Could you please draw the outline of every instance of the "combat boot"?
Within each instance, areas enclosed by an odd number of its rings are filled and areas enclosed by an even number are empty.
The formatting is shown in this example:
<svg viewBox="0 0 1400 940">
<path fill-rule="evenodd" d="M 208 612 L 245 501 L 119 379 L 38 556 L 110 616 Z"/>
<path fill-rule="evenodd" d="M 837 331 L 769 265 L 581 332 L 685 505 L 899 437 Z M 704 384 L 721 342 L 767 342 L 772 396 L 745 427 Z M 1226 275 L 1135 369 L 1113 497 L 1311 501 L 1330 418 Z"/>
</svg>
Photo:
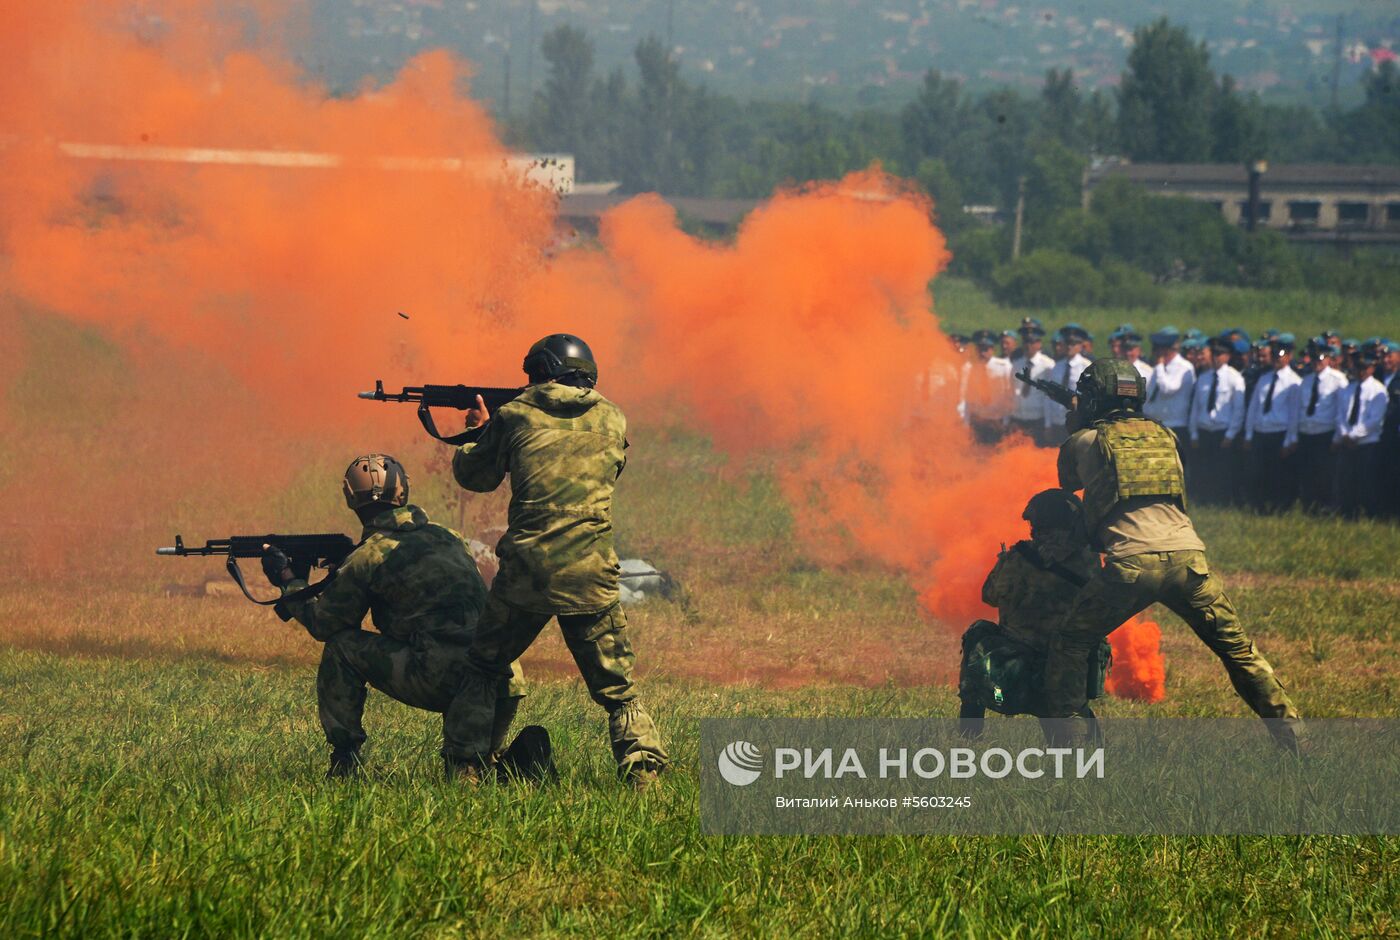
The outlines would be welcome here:
<svg viewBox="0 0 1400 940">
<path fill-rule="evenodd" d="M 976 740 L 981 738 L 984 732 L 985 724 L 985 709 L 976 703 L 964 700 L 960 706 L 958 732 L 960 737 L 967 740 Z"/>
<path fill-rule="evenodd" d="M 509 746 L 501 754 L 495 766 L 498 781 L 502 783 L 521 781 L 533 783 L 557 782 L 558 772 L 552 757 L 552 747 L 548 731 L 543 726 L 531 725 L 521 730 Z"/>
<path fill-rule="evenodd" d="M 334 748 L 331 754 L 329 767 L 325 775 L 325 780 L 335 780 L 352 779 L 359 776 L 362 766 L 357 749 L 350 749 Z"/>
<path fill-rule="evenodd" d="M 659 770 L 649 765 L 635 765 L 623 774 L 624 781 L 637 793 L 642 794 L 656 791 L 659 787 Z"/>
<path fill-rule="evenodd" d="M 1305 754 L 1307 750 L 1307 741 L 1304 731 L 1304 724 L 1300 718 L 1264 718 L 1265 723 L 1276 746 L 1284 752 L 1297 756 Z"/>
<path fill-rule="evenodd" d="M 462 759 L 444 755 L 445 775 L 449 783 L 457 783 L 473 788 L 483 785 L 488 779 L 489 768 L 479 760 L 471 758 Z"/>
</svg>

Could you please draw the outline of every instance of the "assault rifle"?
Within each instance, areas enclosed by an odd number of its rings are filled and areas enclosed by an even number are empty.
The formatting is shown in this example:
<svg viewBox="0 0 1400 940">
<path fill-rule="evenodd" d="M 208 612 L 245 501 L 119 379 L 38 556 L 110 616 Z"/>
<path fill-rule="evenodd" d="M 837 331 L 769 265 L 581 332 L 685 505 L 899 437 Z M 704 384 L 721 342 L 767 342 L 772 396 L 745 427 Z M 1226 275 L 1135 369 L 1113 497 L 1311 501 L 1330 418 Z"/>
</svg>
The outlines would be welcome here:
<svg viewBox="0 0 1400 940">
<path fill-rule="evenodd" d="M 1021 372 L 1014 375 L 1017 379 L 1039 390 L 1052 400 L 1070 410 L 1074 410 L 1074 400 L 1077 393 L 1068 387 L 1055 382 L 1031 377 L 1030 368 L 1028 364 Z"/>
<path fill-rule="evenodd" d="M 348 536 L 340 533 L 327 534 L 235 536 L 207 541 L 203 547 L 187 546 L 180 535 L 176 534 L 174 547 L 157 547 L 156 554 L 168 556 L 226 556 L 226 570 L 248 599 L 261 606 L 273 606 L 285 622 L 290 616 L 281 605 L 283 601 L 304 599 L 320 595 L 334 578 L 334 571 L 357 546 Z M 331 573 L 316 584 L 274 600 L 258 601 L 249 591 L 238 563 L 239 558 L 261 558 L 264 544 L 279 548 L 288 558 L 292 571 L 299 578 L 308 577 L 312 567 L 327 568 Z"/>
<path fill-rule="evenodd" d="M 476 396 L 482 397 L 488 411 L 493 414 L 501 406 L 516 398 L 525 389 L 458 385 L 427 385 L 419 387 L 404 386 L 400 393 L 386 392 L 382 380 L 376 380 L 374 391 L 358 393 L 358 398 L 386 402 L 415 403 L 419 405 L 417 413 L 421 424 L 430 436 L 445 443 L 457 445 L 476 439 L 480 429 L 472 429 L 455 435 L 445 436 L 439 433 L 429 410 L 432 407 L 442 407 L 465 411 L 476 407 Z"/>
</svg>

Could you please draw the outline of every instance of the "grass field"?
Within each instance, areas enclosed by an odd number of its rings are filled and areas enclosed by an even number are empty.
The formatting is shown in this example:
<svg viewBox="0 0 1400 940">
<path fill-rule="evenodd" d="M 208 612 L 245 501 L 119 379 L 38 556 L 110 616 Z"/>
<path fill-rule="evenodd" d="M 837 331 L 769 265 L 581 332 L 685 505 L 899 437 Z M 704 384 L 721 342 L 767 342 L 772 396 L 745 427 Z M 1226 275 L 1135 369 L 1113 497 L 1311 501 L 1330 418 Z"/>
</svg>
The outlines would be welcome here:
<svg viewBox="0 0 1400 940">
<path fill-rule="evenodd" d="M 548 632 L 524 661 L 533 686 L 520 720 L 550 726 L 564 773 L 557 787 L 464 792 L 438 780 L 439 719 L 370 695 L 366 780 L 341 787 L 321 782 L 325 753 L 314 711 L 313 670 L 319 648 L 300 630 L 237 598 L 166 595 L 167 583 L 190 587 L 221 573 L 215 560 L 152 558 L 149 549 L 177 531 L 208 538 L 239 511 L 195 494 L 126 518 L 90 517 L 101 550 L 74 553 L 78 567 L 55 570 L 26 550 L 25 528 L 8 528 L 0 595 L 0 936 L 159 936 L 790 935 L 1125 936 L 1383 936 L 1400 934 L 1400 839 L 1372 837 L 709 838 L 698 833 L 697 722 L 712 715 L 951 716 L 958 625 L 929 622 L 904 578 L 858 559 L 836 568 L 814 565 L 761 463 L 735 474 L 701 437 L 667 428 L 637 427 L 616 510 L 622 550 L 671 570 L 685 587 L 676 602 L 654 601 L 630 610 L 644 691 L 677 760 L 658 792 L 638 798 L 612 780 L 601 712 L 588 702 L 559 637 Z M 1198 526 L 1247 626 L 1307 716 L 1400 716 L 1399 527 L 1219 511 L 1196 514 Z M 1152 705 L 1109 699 L 1105 716 L 1246 714 L 1219 668 L 1179 620 L 1159 610 L 1168 667 L 1166 700 Z M 334 485 L 345 455 L 315 448 L 258 520 L 285 519 L 289 527 L 351 527 Z M 99 396 L 76 383 L 53 401 L 31 372 L 11 393 L 22 414 L 53 422 L 98 456 L 113 453 L 84 421 Z M 402 455 L 415 471 L 416 498 L 436 515 L 475 530 L 499 516 L 499 500 L 459 505 L 424 442 Z M 74 344 L 58 326 L 30 337 L 33 362 L 52 362 L 60 349 L 78 369 L 99 374 L 108 350 Z"/>
<path fill-rule="evenodd" d="M 1175 284 L 1164 291 L 1162 306 L 1152 310 L 1106 307 L 1070 307 L 1054 310 L 1025 310 L 1002 306 L 967 278 L 941 277 L 934 284 L 935 307 L 949 330 L 969 334 L 978 328 L 1015 329 L 1024 315 L 1040 317 L 1049 333 L 1069 322 L 1079 322 L 1095 335 L 1099 352 L 1107 352 L 1107 335 L 1119 324 L 1130 321 L 1145 338 L 1152 331 L 1171 324 L 1183 332 L 1196 327 L 1213 336 L 1228 328 L 1242 327 L 1255 338 L 1269 328 L 1294 332 L 1301 342 L 1329 328 L 1360 341 L 1375 335 L 1395 337 L 1400 328 L 1394 299 L 1347 297 L 1336 294 L 1302 290 L 1258 290 L 1199 284 Z"/>
</svg>

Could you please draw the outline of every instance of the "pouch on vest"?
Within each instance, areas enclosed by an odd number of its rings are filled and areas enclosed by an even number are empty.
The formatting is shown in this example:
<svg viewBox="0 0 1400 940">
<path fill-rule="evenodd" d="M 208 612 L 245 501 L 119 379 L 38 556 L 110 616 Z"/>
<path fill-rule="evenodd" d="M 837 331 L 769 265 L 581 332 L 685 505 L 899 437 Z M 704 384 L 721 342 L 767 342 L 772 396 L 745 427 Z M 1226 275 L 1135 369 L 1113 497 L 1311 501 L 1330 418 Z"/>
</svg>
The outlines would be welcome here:
<svg viewBox="0 0 1400 940">
<path fill-rule="evenodd" d="M 1086 690 L 1086 699 L 1093 700 L 1103 696 L 1105 689 L 1106 681 L 1112 665 L 1112 651 L 1110 643 L 1106 640 L 1101 640 L 1097 648 L 1091 652 L 1089 662 L 1088 684 Z"/>
<path fill-rule="evenodd" d="M 997 623 L 979 619 L 963 635 L 963 658 L 958 693 L 963 699 L 979 703 L 985 708 L 1005 715 L 1034 714 L 1040 712 L 1041 692 L 1045 661 L 1044 654 L 1008 636 Z M 1112 660 L 1111 648 L 1106 640 L 1101 640 L 1097 648 L 1090 653 L 1086 683 L 1086 700 L 1103 696 L 1106 679 Z"/>
<path fill-rule="evenodd" d="M 1095 425 L 1097 445 L 1105 467 L 1086 487 L 1084 503 L 1088 525 L 1092 533 L 1118 502 L 1138 497 L 1163 497 L 1175 500 L 1185 509 L 1185 484 L 1174 434 L 1154 420 L 1134 417 L 1100 422 Z"/>
</svg>

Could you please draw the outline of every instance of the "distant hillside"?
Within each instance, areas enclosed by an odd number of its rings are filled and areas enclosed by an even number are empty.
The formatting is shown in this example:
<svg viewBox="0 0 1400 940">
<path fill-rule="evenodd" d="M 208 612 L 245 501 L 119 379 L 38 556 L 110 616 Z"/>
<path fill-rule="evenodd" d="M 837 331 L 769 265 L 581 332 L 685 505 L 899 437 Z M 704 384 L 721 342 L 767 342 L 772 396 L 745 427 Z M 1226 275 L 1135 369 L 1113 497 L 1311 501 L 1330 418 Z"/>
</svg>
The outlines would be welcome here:
<svg viewBox="0 0 1400 940">
<path fill-rule="evenodd" d="M 688 75 L 703 78 L 710 87 L 742 96 L 804 98 L 840 104 L 900 103 L 918 78 L 930 66 L 964 80 L 973 88 L 1003 85 L 1037 87 L 1048 67 L 1072 67 L 1083 88 L 1110 86 L 1117 82 L 1133 26 L 1166 14 L 1207 41 L 1216 71 L 1234 74 L 1244 89 L 1320 105 L 1328 103 L 1337 58 L 1339 14 L 1342 36 L 1338 81 L 1343 105 L 1353 101 L 1358 77 L 1376 61 L 1400 53 L 1400 3 L 1327 0 L 1046 0 L 1033 3 L 1016 0 L 317 0 L 313 36 L 304 55 L 309 69 L 337 86 L 352 87 L 367 74 L 387 75 L 412 53 L 438 45 L 455 49 L 478 63 L 477 94 L 500 103 L 509 91 L 512 109 L 522 107 L 531 87 L 538 88 L 545 72 L 537 41 L 547 30 L 565 21 L 584 28 L 595 41 L 602 71 L 629 62 L 633 46 L 649 33 L 671 40 Z"/>
</svg>

